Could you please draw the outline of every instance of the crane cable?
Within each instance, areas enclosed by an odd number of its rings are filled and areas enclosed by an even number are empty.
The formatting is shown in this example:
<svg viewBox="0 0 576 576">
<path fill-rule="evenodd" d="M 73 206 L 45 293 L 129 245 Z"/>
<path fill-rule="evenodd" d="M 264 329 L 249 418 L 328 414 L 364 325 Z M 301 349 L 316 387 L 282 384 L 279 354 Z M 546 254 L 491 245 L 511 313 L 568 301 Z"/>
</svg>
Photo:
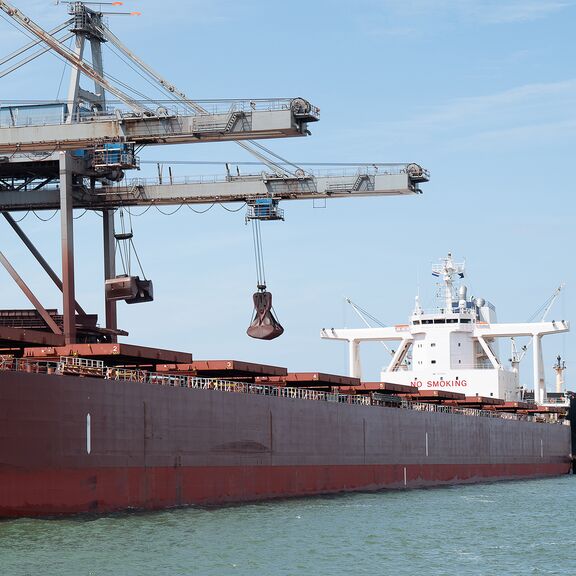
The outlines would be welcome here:
<svg viewBox="0 0 576 576">
<path fill-rule="evenodd" d="M 536 310 L 528 320 L 528 322 L 533 322 L 537 317 L 541 317 L 540 321 L 544 321 L 547 314 L 553 303 L 559 295 L 564 287 L 563 282 L 546 301 Z"/>
<path fill-rule="evenodd" d="M 136 250 L 133 240 L 133 230 L 131 213 L 127 210 L 129 221 L 129 231 L 127 231 L 124 215 L 124 208 L 119 208 L 121 234 L 116 237 L 117 242 L 116 246 L 120 256 L 124 272 L 127 276 L 131 276 L 131 266 L 132 252 L 133 252 L 141 272 L 144 280 L 146 280 L 146 276 Z"/>
<path fill-rule="evenodd" d="M 252 227 L 253 243 L 255 259 L 257 283 L 257 287 L 261 291 L 266 289 L 266 283 L 264 262 L 263 249 L 260 225 L 260 220 L 256 218 L 252 220 Z"/>
<path fill-rule="evenodd" d="M 120 58 L 135 72 L 150 84 L 155 86 L 157 90 L 166 94 L 172 102 L 181 104 L 195 114 L 203 113 L 207 112 L 202 107 L 193 101 L 188 99 L 182 94 L 175 92 L 174 87 L 168 87 L 157 77 L 155 78 L 151 70 L 137 57 L 133 54 L 130 54 L 127 49 L 105 24 L 102 24 L 101 31 L 106 39 L 116 48 L 115 55 Z M 293 163 L 288 161 L 261 144 L 249 139 L 247 142 L 237 141 L 237 144 L 261 160 L 279 176 L 292 176 L 296 175 L 289 170 L 285 170 L 277 161 L 279 160 L 282 164 L 292 166 L 298 172 L 305 174 L 305 171 Z M 131 64 L 124 59 L 127 57 L 133 62 Z M 133 64 L 140 69 L 141 73 L 139 73 L 132 64 Z M 123 83 L 114 78 L 114 80 L 122 85 Z M 130 88 L 124 84 L 124 88 Z M 146 76 L 152 80 L 147 80 Z M 254 148 L 259 148 L 260 152 Z M 276 161 L 271 158 L 269 157 L 274 157 Z"/>
</svg>

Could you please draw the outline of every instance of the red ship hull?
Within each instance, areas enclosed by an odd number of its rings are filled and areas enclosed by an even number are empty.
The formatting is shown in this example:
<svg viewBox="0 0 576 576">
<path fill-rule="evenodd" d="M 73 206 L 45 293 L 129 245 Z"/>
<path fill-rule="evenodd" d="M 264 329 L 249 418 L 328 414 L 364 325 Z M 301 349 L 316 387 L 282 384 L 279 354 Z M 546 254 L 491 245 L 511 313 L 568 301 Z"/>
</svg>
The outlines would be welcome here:
<svg viewBox="0 0 576 576">
<path fill-rule="evenodd" d="M 404 488 L 559 475 L 570 473 L 570 427 L 562 425 L 375 406 L 367 406 L 178 387 L 84 377 L 4 372 L 0 376 L 0 517 L 52 515 L 132 509 L 154 509 L 197 504 L 214 504 L 347 491 Z"/>
</svg>

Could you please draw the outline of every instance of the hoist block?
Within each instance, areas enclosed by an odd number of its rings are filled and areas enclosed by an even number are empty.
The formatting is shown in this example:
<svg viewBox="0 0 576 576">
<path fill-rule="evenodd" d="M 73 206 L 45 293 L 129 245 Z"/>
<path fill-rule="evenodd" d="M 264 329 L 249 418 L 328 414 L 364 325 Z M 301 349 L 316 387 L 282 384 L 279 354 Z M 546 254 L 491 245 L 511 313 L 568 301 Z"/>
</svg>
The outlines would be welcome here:
<svg viewBox="0 0 576 576">
<path fill-rule="evenodd" d="M 248 336 L 256 339 L 271 340 L 281 335 L 285 331 L 276 318 L 272 309 L 272 293 L 261 290 L 253 294 L 255 312 L 254 317 L 247 331 Z"/>
</svg>

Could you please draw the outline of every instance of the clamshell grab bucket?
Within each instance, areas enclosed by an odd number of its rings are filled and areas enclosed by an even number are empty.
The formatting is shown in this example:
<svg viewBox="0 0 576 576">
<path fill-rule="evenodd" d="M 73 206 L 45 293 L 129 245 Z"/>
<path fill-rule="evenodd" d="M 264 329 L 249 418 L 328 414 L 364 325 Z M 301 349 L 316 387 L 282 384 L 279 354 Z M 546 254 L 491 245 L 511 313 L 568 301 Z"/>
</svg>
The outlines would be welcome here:
<svg viewBox="0 0 576 576">
<path fill-rule="evenodd" d="M 253 298 L 255 310 L 254 317 L 247 331 L 248 336 L 256 339 L 271 340 L 278 337 L 284 332 L 283 328 L 275 317 L 272 308 L 272 293 L 261 290 L 253 294 Z"/>
</svg>

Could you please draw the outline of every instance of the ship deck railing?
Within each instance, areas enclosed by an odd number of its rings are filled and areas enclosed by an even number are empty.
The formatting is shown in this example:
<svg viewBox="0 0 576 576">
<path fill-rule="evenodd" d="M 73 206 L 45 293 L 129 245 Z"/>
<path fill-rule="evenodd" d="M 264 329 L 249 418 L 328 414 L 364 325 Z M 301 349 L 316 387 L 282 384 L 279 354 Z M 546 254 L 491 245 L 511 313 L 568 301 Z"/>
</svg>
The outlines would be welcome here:
<svg viewBox="0 0 576 576">
<path fill-rule="evenodd" d="M 126 381 L 155 385 L 268 396 L 376 407 L 392 407 L 422 412 L 431 412 L 541 423 L 542 419 L 531 415 L 464 407 L 458 407 L 439 404 L 404 400 L 393 402 L 370 395 L 358 394 L 344 394 L 337 392 L 327 392 L 304 388 L 284 387 L 186 375 L 160 373 L 130 368 L 114 367 L 106 367 L 103 362 L 75 357 L 63 357 L 58 361 L 41 361 L 29 359 L 20 359 L 9 356 L 0 356 L 0 371 L 35 373 L 54 375 L 72 375 L 82 377 L 95 377 L 107 380 Z M 547 423 L 564 423 L 560 420 L 546 420 Z"/>
</svg>

